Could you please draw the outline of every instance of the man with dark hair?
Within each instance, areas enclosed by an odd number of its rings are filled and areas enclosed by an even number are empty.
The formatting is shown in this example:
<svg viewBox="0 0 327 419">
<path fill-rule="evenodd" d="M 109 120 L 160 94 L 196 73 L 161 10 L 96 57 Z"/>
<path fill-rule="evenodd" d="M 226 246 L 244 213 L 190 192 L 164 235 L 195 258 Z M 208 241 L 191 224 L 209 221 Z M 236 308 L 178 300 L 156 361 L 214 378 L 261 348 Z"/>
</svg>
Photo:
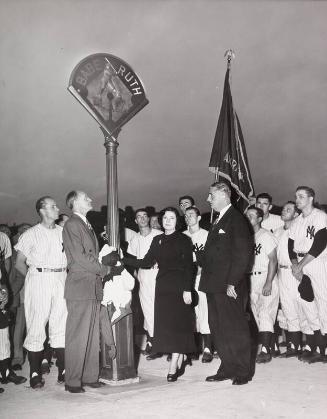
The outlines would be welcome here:
<svg viewBox="0 0 327 419">
<path fill-rule="evenodd" d="M 292 225 L 290 231 L 288 246 L 290 259 L 292 263 L 292 273 L 299 282 L 302 289 L 312 287 L 314 298 L 318 311 L 320 330 L 316 330 L 307 342 L 308 346 L 305 350 L 301 360 L 311 363 L 320 362 L 327 362 L 326 350 L 327 344 L 327 277 L 327 214 L 314 206 L 315 191 L 310 187 L 306 186 L 299 186 L 296 190 L 296 206 L 301 212 Z"/>
<path fill-rule="evenodd" d="M 282 227 L 283 223 L 279 216 L 269 213 L 272 208 L 272 196 L 265 192 L 257 195 L 256 199 L 256 203 L 255 206 L 259 208 L 263 211 L 263 219 L 261 225 L 261 227 L 271 232 L 272 233 L 278 228 Z"/>
<path fill-rule="evenodd" d="M 0 224 L 0 232 L 1 232 L 7 235 L 9 239 L 10 241 L 12 237 L 12 233 L 11 230 L 7 224 Z"/>
<path fill-rule="evenodd" d="M 98 241 L 92 227 L 85 216 L 92 208 L 92 201 L 84 191 L 72 191 L 67 195 L 66 202 L 67 206 L 72 210 L 73 214 L 65 224 L 63 230 L 63 241 L 68 263 L 68 273 L 65 288 L 65 296 L 68 312 L 66 328 L 66 337 L 65 358 L 66 362 L 65 389 L 72 393 L 84 393 L 83 385 L 98 389 L 105 384 L 98 381 L 99 375 L 100 306 L 103 296 L 102 279 L 107 275 L 121 272 L 122 268 L 106 266 L 98 261 L 99 251 Z"/>
<path fill-rule="evenodd" d="M 306 335 L 306 341 L 311 341 L 315 331 L 320 329 L 317 307 L 314 301 L 306 301 L 301 298 L 298 289 L 299 283 L 292 273 L 292 264 L 289 257 L 288 244 L 290 228 L 300 213 L 295 202 L 289 201 L 283 206 L 281 218 L 284 222 L 284 226 L 276 230 L 274 234 L 278 242 L 277 249 L 278 271 L 278 279 L 281 305 L 283 313 L 285 317 L 285 326 L 287 347 L 286 352 L 281 356 L 287 358 L 301 355 L 302 332 Z"/>
<path fill-rule="evenodd" d="M 209 320 L 210 330 L 214 341 L 214 345 L 221 359 L 221 364 L 217 373 L 206 378 L 207 381 L 220 381 L 232 379 L 234 385 L 246 384 L 252 377 L 251 364 L 251 347 L 249 327 L 243 306 L 243 298 L 246 291 L 246 275 L 251 260 L 252 240 L 248 224 L 244 216 L 231 206 L 231 188 L 227 182 L 216 182 L 210 186 L 208 200 L 212 209 L 220 213 L 209 233 L 203 253 L 199 258 L 202 270 L 199 290 L 207 294 Z"/>
<path fill-rule="evenodd" d="M 184 195 L 179 198 L 179 206 L 182 212 L 185 214 L 186 209 L 191 206 L 194 206 L 195 202 L 193 197 L 189 195 Z"/>
<path fill-rule="evenodd" d="M 151 229 L 155 229 L 159 231 L 162 231 L 162 228 L 159 222 L 159 213 L 153 213 L 150 217 L 150 224 Z"/>
<path fill-rule="evenodd" d="M 183 231 L 187 229 L 187 226 L 185 220 L 185 215 L 186 209 L 192 206 L 194 206 L 195 202 L 193 198 L 189 195 L 184 195 L 179 198 L 179 207 L 182 213 L 180 217 L 179 216 L 180 231 Z"/>
<path fill-rule="evenodd" d="M 155 294 L 156 278 L 158 271 L 158 267 L 151 267 L 147 268 L 139 268 L 137 272 L 137 278 L 139 282 L 139 296 L 144 318 L 144 329 L 147 334 L 147 342 L 145 350 L 148 354 L 147 359 L 149 360 L 157 358 L 157 354 L 151 353 L 153 340 L 154 326 L 154 306 Z M 142 259 L 147 253 L 155 236 L 162 234 L 162 232 L 156 229 L 152 229 L 149 225 L 149 216 L 145 208 L 141 208 L 135 211 L 135 223 L 138 225 L 139 231 L 131 240 L 126 253 L 133 255 L 138 259 Z"/>
<path fill-rule="evenodd" d="M 17 251 L 16 268 L 25 278 L 25 295 L 24 300 L 27 334 L 24 345 L 28 352 L 28 357 L 30 365 L 30 384 L 32 388 L 39 388 L 44 386 L 41 370 L 41 364 L 43 356 L 44 342 L 46 338 L 46 325 L 49 321 L 49 338 L 50 346 L 56 349 L 58 372 L 58 383 L 63 383 L 65 378 L 64 363 L 65 327 L 67 313 L 66 304 L 63 296 L 66 277 L 67 262 L 63 247 L 62 236 L 62 228 L 54 223 L 58 216 L 59 210 L 54 199 L 49 196 L 43 196 L 36 203 L 36 210 L 41 219 L 40 223 L 30 228 L 21 235 L 15 248 Z"/>
</svg>

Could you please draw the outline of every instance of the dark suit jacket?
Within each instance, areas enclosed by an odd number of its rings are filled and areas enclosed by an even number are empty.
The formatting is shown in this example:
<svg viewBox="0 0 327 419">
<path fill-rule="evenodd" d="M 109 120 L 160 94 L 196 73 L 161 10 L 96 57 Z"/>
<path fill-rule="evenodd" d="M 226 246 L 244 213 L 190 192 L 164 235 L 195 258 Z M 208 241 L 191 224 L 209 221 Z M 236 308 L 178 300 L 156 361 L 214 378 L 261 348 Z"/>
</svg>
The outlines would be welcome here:
<svg viewBox="0 0 327 419">
<path fill-rule="evenodd" d="M 208 293 L 226 293 L 227 284 L 238 286 L 244 280 L 249 269 L 253 245 L 253 240 L 248 223 L 245 217 L 232 206 L 231 206 L 218 223 L 213 225 L 209 233 L 201 260 L 202 270 L 199 290 Z"/>
<path fill-rule="evenodd" d="M 63 230 L 63 242 L 68 264 L 68 272 L 65 287 L 65 298 L 69 300 L 96 300 L 101 301 L 103 296 L 102 283 L 101 277 L 105 276 L 107 272 L 107 267 L 98 262 L 99 247 L 97 239 L 93 230 L 90 230 L 81 218 L 77 215 L 73 214 L 69 220 L 65 224 Z"/>
</svg>

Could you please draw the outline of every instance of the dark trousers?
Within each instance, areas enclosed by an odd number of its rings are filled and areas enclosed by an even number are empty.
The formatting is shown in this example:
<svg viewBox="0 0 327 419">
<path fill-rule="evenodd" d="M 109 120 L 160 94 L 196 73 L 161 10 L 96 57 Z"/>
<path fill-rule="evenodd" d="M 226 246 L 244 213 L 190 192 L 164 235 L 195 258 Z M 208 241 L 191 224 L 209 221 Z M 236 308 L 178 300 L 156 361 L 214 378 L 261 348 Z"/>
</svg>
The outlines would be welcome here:
<svg viewBox="0 0 327 419">
<path fill-rule="evenodd" d="M 84 383 L 92 383 L 98 381 L 99 373 L 99 349 L 100 347 L 99 322 L 100 302 L 95 300 L 66 300 L 68 313 L 66 325 L 65 350 L 65 384 L 69 386 L 79 387 Z"/>
<path fill-rule="evenodd" d="M 209 294 L 207 294 L 208 308 L 209 325 L 214 345 L 221 359 L 221 365 L 218 372 L 230 377 L 247 377 L 251 376 L 251 345 L 250 334 L 248 324 L 243 306 L 244 302 L 240 296 L 236 299 L 229 297 L 226 294 L 220 293 Z"/>
</svg>

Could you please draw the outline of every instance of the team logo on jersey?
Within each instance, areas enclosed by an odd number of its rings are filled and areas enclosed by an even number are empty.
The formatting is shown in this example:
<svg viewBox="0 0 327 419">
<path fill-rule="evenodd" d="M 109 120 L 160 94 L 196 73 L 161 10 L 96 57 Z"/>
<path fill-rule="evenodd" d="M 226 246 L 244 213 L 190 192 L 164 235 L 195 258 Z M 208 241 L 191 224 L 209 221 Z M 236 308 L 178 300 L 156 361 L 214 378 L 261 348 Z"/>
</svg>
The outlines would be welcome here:
<svg viewBox="0 0 327 419">
<path fill-rule="evenodd" d="M 204 245 L 202 244 L 198 245 L 200 244 L 195 243 L 193 246 L 193 252 L 196 252 L 204 250 Z"/>
<path fill-rule="evenodd" d="M 260 254 L 261 253 L 262 245 L 259 243 L 258 245 L 254 245 L 254 252 L 256 256 Z"/>
<path fill-rule="evenodd" d="M 307 229 L 306 233 L 306 237 L 308 237 L 312 240 L 314 238 L 315 234 L 315 227 L 313 226 L 308 226 Z"/>
</svg>

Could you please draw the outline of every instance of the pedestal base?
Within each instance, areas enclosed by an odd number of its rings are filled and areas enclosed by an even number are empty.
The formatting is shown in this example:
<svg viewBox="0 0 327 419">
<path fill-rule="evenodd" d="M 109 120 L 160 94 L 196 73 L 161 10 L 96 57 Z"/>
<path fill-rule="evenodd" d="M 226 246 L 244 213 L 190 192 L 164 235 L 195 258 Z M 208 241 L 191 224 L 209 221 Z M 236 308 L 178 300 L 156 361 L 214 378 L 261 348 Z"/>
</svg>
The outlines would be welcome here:
<svg viewBox="0 0 327 419">
<path fill-rule="evenodd" d="M 121 386 L 126 385 L 139 383 L 140 381 L 140 377 L 138 376 L 134 378 L 125 379 L 121 380 L 110 380 L 101 378 L 101 382 L 102 381 L 109 385 L 116 386 Z"/>
<path fill-rule="evenodd" d="M 107 382 L 115 382 L 115 385 L 120 384 L 129 384 L 139 382 L 139 377 L 137 377 L 134 358 L 133 324 L 133 319 L 132 314 L 129 314 L 113 325 L 113 333 L 117 351 L 116 359 L 110 359 L 108 352 L 108 347 L 102 340 L 101 345 L 101 362 L 100 379 Z"/>
</svg>

